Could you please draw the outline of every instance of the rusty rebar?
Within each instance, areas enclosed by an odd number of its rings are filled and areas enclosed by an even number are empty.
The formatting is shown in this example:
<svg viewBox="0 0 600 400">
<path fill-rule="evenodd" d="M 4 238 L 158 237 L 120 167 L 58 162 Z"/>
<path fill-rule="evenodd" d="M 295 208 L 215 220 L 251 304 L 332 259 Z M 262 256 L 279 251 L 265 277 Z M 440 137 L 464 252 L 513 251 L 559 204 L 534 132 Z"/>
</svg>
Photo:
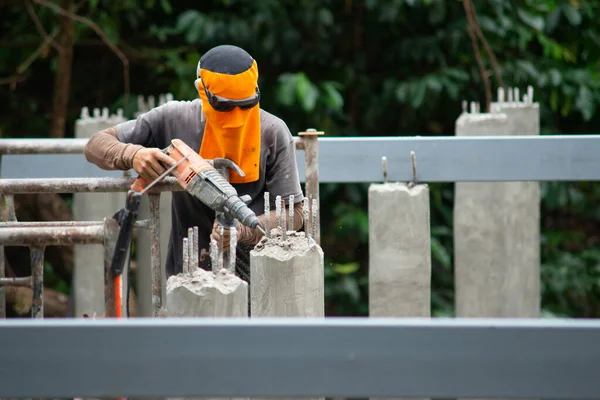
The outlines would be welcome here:
<svg viewBox="0 0 600 400">
<path fill-rule="evenodd" d="M 0 155 L 23 154 L 83 154 L 85 146 L 89 139 L 0 139 Z"/>
<path fill-rule="evenodd" d="M 199 268 L 199 230 L 198 226 L 194 226 L 193 229 L 193 237 L 192 256 L 191 258 L 192 262 L 192 266 L 191 266 L 193 271 L 196 271 L 197 268 Z"/>
<path fill-rule="evenodd" d="M 13 286 L 31 287 L 32 285 L 32 279 L 31 275 L 26 277 L 6 277 L 0 278 L 0 287 Z"/>
<path fill-rule="evenodd" d="M 31 314 L 33 319 L 42 319 L 44 315 L 43 299 L 44 273 L 44 246 L 35 246 L 30 248 L 31 269 L 32 273 L 31 277 L 32 285 L 32 299 Z"/>
<path fill-rule="evenodd" d="M 188 229 L 188 271 L 187 271 L 189 275 L 192 275 L 194 270 L 193 259 L 194 234 L 193 226 Z"/>
<path fill-rule="evenodd" d="M 136 178 L 132 177 L 112 177 L 108 178 L 58 178 L 4 179 L 0 180 L 0 193 L 5 195 L 10 194 L 29 194 L 52 193 L 90 193 L 113 192 L 126 192 Z M 166 177 L 163 181 L 157 184 L 147 193 L 156 193 L 172 191 L 183 191 L 183 189 L 177 182 L 176 177 Z"/>
<path fill-rule="evenodd" d="M 185 276 L 189 274 L 189 254 L 188 239 L 189 238 L 185 237 L 182 240 L 182 272 Z"/>
<path fill-rule="evenodd" d="M 228 270 L 233 274 L 235 274 L 236 263 L 237 251 L 236 253 L 237 247 L 237 229 L 234 225 L 230 229 L 230 242 L 229 263 Z"/>
<path fill-rule="evenodd" d="M 152 305 L 154 317 L 158 317 L 163 304 L 162 299 L 162 281 L 161 258 L 160 233 L 160 193 L 149 194 L 149 207 L 151 223 L 150 231 L 151 235 L 151 279 Z"/>
<path fill-rule="evenodd" d="M 285 200 L 281 198 L 281 211 L 282 209 L 281 216 L 281 230 L 282 240 L 286 240 L 287 239 L 287 235 L 286 222 L 287 218 L 285 210 Z"/>
<path fill-rule="evenodd" d="M 218 270 L 219 270 L 225 266 L 224 261 L 224 228 L 221 224 L 219 227 L 219 236 L 218 251 L 217 255 L 218 259 Z"/>
<path fill-rule="evenodd" d="M 219 270 L 219 259 L 218 255 L 219 251 L 218 248 L 218 244 L 216 240 L 211 240 L 210 245 L 210 254 L 212 270 L 215 275 Z"/>
<path fill-rule="evenodd" d="M 265 227 L 265 236 L 268 237 L 270 236 L 270 195 L 268 191 L 265 191 L 264 196 L 264 205 Z"/>
<path fill-rule="evenodd" d="M 288 204 L 289 210 L 289 218 L 288 227 L 289 231 L 294 231 L 294 195 L 290 195 L 289 198 Z"/>
<path fill-rule="evenodd" d="M 99 244 L 103 243 L 103 236 L 104 230 L 102 226 L 78 226 L 74 227 L 28 227 L 6 228 L 0 229 L 0 245 L 7 246 L 31 246 L 35 247 L 48 246 L 58 246 L 80 244 Z"/>
<path fill-rule="evenodd" d="M 318 145 L 318 136 L 325 134 L 314 129 L 308 129 L 304 132 L 300 132 L 299 134 L 304 140 L 305 166 L 305 183 L 306 195 L 311 199 L 315 199 L 319 202 L 319 168 Z M 317 207 L 314 216 L 313 221 L 316 221 L 315 226 L 313 228 L 313 236 L 315 241 L 320 245 L 320 218 Z"/>
<path fill-rule="evenodd" d="M 282 214 L 281 205 L 281 196 L 277 194 L 275 202 L 276 212 L 276 228 L 280 229 L 281 227 L 281 218 Z"/>
</svg>

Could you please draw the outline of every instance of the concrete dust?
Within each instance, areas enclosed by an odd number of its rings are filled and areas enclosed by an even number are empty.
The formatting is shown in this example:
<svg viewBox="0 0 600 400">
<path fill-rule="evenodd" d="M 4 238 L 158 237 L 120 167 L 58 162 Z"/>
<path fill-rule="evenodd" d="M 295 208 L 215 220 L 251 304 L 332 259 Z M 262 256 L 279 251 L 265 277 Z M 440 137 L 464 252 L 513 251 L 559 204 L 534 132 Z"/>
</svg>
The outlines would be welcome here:
<svg viewBox="0 0 600 400">
<path fill-rule="evenodd" d="M 312 238 L 307 239 L 304 232 L 297 232 L 287 231 L 287 238 L 283 241 L 280 228 L 275 228 L 271 230 L 271 236 L 262 238 L 251 252 L 252 257 L 264 257 L 275 258 L 281 261 L 286 261 L 296 257 L 300 257 L 304 256 L 309 252 L 319 252 L 321 249 Z"/>
</svg>

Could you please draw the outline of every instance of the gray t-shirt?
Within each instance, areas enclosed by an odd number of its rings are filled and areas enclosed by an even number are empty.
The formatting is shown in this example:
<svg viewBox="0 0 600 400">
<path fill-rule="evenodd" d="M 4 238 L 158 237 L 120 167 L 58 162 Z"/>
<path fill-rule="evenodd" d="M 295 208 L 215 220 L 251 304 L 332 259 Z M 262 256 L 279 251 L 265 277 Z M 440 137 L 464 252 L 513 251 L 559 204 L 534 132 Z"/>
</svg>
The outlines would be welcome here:
<svg viewBox="0 0 600 400">
<path fill-rule="evenodd" d="M 240 184 L 232 184 L 240 196 L 248 195 L 253 199 L 248 206 L 258 215 L 264 214 L 264 191 L 270 192 L 271 209 L 274 210 L 274 200 L 278 195 L 287 201 L 290 195 L 294 195 L 295 203 L 304 199 L 299 180 L 294 139 L 287 125 L 279 118 L 261 109 L 260 113 L 261 131 L 261 148 L 259 181 Z M 170 144 L 172 139 L 180 139 L 197 152 L 199 152 L 204 130 L 204 124 L 201 120 L 201 112 L 202 108 L 200 98 L 192 101 L 172 101 L 151 110 L 135 119 L 117 125 L 118 138 L 121 142 L 137 144 L 147 147 L 165 148 Z M 215 212 L 187 192 L 172 192 L 172 226 L 166 263 L 167 277 L 182 271 L 182 239 L 187 236 L 187 228 L 197 226 L 199 230 L 200 267 L 207 269 L 210 265 L 210 258 L 205 255 L 209 252 L 210 235 L 215 217 Z"/>
</svg>

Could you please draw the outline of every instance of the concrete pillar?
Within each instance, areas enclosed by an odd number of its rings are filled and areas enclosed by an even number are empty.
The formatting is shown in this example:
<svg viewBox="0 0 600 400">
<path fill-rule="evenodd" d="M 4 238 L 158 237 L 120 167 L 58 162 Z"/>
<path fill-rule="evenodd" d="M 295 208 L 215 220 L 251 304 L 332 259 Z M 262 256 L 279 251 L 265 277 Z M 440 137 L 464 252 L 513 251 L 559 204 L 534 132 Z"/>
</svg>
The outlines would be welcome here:
<svg viewBox="0 0 600 400">
<path fill-rule="evenodd" d="M 534 318 L 540 316 L 540 201 L 539 182 L 459 182 L 455 188 L 454 221 L 455 292 L 457 317 L 515 317 Z M 538 105 L 527 101 L 521 102 L 512 89 L 509 103 L 501 102 L 492 104 L 492 114 L 467 113 L 463 112 L 456 122 L 456 136 L 497 135 L 539 135 L 539 122 Z"/>
<path fill-rule="evenodd" d="M 101 244 L 93 245 L 74 245 L 74 272 L 73 279 L 75 299 L 75 317 L 80 317 L 84 314 L 103 316 L 105 311 L 104 300 L 104 250 Z M 125 205 L 125 193 L 75 193 L 73 199 L 73 219 L 79 221 L 95 220 L 100 222 L 106 217 L 110 217 Z M 97 108 L 93 110 L 93 114 L 90 116 L 87 108 L 83 108 L 80 119 L 76 120 L 75 131 L 76 138 L 89 138 L 92 134 L 115 125 L 126 120 L 122 115 L 121 109 L 116 115 L 109 115 L 107 108 L 101 111 Z M 124 273 L 123 284 L 127 284 L 127 277 Z"/>
<path fill-rule="evenodd" d="M 207 271 L 199 267 L 197 229 L 188 229 L 188 237 L 183 239 L 183 272 L 174 276 L 169 277 L 166 284 L 167 304 L 165 313 L 167 317 L 248 317 L 248 283 L 235 275 L 234 270 L 230 265 L 224 266 L 219 263 L 223 256 L 218 258 L 216 242 L 211 255 L 213 271 Z"/>
<path fill-rule="evenodd" d="M 251 277 L 251 317 L 324 317 L 324 257 L 322 249 L 315 241 L 313 236 L 316 231 L 297 232 L 289 229 L 290 224 L 284 207 L 276 207 L 277 213 L 281 212 L 280 225 L 273 228 L 261 240 L 250 253 Z M 316 222 L 317 199 L 313 199 L 311 211 L 312 221 Z M 305 200 L 304 205 L 306 210 L 309 202 Z M 316 228 L 317 224 L 310 224 Z"/>
<path fill-rule="evenodd" d="M 422 183 L 414 186 L 401 183 L 371 184 L 369 191 L 369 312 L 370 317 L 430 317 L 431 288 L 430 202 L 428 186 Z"/>
</svg>

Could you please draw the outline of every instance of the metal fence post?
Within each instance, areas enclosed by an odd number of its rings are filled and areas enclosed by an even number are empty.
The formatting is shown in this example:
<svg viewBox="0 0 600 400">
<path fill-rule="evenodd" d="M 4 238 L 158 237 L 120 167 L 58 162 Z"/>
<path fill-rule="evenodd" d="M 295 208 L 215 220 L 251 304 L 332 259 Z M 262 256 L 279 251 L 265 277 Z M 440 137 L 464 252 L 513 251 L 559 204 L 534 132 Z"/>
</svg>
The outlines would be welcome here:
<svg viewBox="0 0 600 400">
<path fill-rule="evenodd" d="M 313 129 L 308 129 L 304 132 L 299 132 L 298 135 L 302 137 L 304 142 L 305 162 L 305 181 L 306 195 L 309 199 L 309 203 L 312 204 L 313 199 L 317 199 L 317 210 L 312 210 L 313 213 L 316 213 L 316 219 L 317 223 L 316 232 L 314 239 L 319 245 L 321 244 L 320 225 L 320 213 L 318 210 L 320 209 L 319 192 L 319 169 L 318 146 L 318 136 L 323 135 L 324 132 Z"/>
<path fill-rule="evenodd" d="M 114 288 L 111 270 L 111 265 L 113 256 L 115 249 L 119 231 L 119 224 L 114 218 L 110 217 L 108 218 L 104 218 L 104 237 L 103 241 L 104 249 L 104 285 L 105 307 L 105 317 L 116 317 L 116 311 L 114 299 Z"/>
<path fill-rule="evenodd" d="M 151 215 L 151 271 L 152 283 L 151 285 L 153 316 L 158 318 L 162 305 L 162 282 L 161 259 L 160 223 L 160 193 L 149 194 L 149 207 Z"/>
<path fill-rule="evenodd" d="M 42 319 L 44 315 L 43 297 L 44 291 L 44 254 L 45 246 L 30 246 L 31 272 L 32 294 L 31 316 L 35 319 Z"/>
</svg>

